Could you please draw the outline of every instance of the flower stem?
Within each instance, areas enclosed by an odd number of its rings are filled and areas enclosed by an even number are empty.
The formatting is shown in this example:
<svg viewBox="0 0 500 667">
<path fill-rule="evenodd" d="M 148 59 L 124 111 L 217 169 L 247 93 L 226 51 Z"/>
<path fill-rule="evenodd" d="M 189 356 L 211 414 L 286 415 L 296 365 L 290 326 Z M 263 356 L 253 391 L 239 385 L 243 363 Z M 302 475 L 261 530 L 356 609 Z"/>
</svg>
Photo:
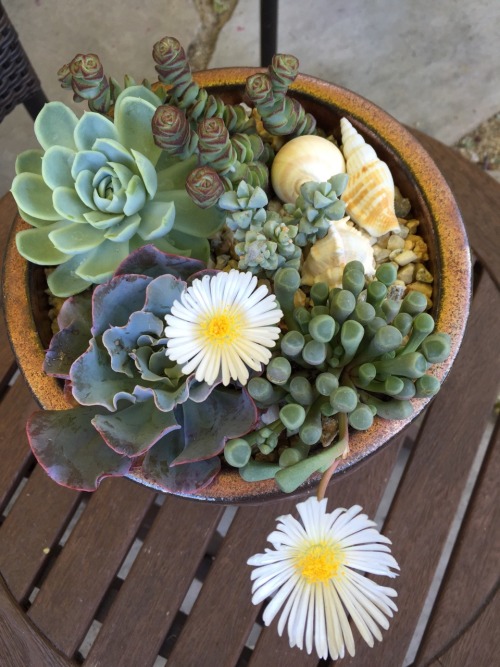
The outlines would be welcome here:
<svg viewBox="0 0 500 667">
<path fill-rule="evenodd" d="M 343 442 L 345 446 L 341 457 L 336 458 L 330 466 L 325 472 L 322 477 L 317 492 L 317 497 L 318 501 L 322 500 L 325 495 L 327 487 L 332 476 L 339 464 L 342 458 L 346 457 L 349 451 L 349 445 L 348 422 L 346 413 L 339 413 L 338 417 L 339 425 L 339 439 L 336 445 L 337 445 Z"/>
</svg>

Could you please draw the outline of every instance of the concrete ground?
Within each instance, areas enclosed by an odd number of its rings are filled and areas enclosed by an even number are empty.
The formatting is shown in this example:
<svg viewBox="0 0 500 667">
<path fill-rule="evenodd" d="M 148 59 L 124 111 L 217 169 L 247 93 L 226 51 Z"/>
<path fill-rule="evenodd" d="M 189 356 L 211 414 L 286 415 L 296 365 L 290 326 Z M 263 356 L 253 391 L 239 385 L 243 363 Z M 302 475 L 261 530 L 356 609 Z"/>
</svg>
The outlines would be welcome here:
<svg viewBox="0 0 500 667">
<path fill-rule="evenodd" d="M 498 62 L 500 51 L 500 3 L 496 0 L 477 0 L 473 3 L 462 0 L 381 0 L 377 3 L 360 0 L 341 2 L 334 0 L 282 0 L 280 4 L 278 50 L 294 54 L 300 59 L 301 71 L 347 87 L 375 102 L 402 122 L 417 127 L 451 146 L 465 136 L 464 153 L 491 169 L 497 169 L 499 122 L 494 116 L 500 109 L 500 92 Z M 47 96 L 71 104 L 70 94 L 59 87 L 55 72 L 78 52 L 95 52 L 99 54 L 108 73 L 120 80 L 126 72 L 137 78 L 154 78 L 153 62 L 150 54 L 153 43 L 165 35 L 174 35 L 187 47 L 197 31 L 199 19 L 193 2 L 186 0 L 125 0 L 103 3 L 98 0 L 68 0 L 56 2 L 47 0 L 3 0 L 3 5 L 17 29 L 24 46 L 40 77 Z M 210 66 L 259 65 L 259 0 L 240 0 L 231 19 L 222 30 Z M 22 150 L 36 145 L 29 116 L 21 105 L 0 124 L 0 194 L 10 187 L 15 157 Z M 478 148 L 477 128 L 488 119 L 493 119 L 488 126 L 487 157 Z"/>
</svg>

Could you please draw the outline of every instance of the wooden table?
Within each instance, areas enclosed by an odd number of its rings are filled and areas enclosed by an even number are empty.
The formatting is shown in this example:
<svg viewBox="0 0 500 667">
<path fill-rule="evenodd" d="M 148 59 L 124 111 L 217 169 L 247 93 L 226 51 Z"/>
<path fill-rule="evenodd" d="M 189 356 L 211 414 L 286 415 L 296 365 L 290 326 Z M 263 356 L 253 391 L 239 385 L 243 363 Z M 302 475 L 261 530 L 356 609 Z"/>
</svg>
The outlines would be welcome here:
<svg viewBox="0 0 500 667">
<path fill-rule="evenodd" d="M 262 629 L 258 608 L 251 605 L 248 556 L 261 551 L 278 515 L 292 510 L 293 500 L 237 509 L 226 533 L 231 516 L 223 507 L 163 496 L 125 479 L 107 479 L 93 496 L 56 486 L 32 460 L 24 430 L 26 418 L 36 407 L 23 379 L 15 376 L 15 364 L 2 326 L 0 346 L 0 513 L 0 666 L 5 667 L 47 667 L 80 664 L 90 667 L 160 667 L 168 659 L 168 667 L 264 667 L 330 665 L 289 646 L 277 636 L 275 625 Z M 500 186 L 454 152 L 423 135 L 418 135 L 449 181 L 463 214 L 475 256 L 475 287 L 470 321 L 461 351 L 441 392 L 421 417 L 396 440 L 353 473 L 338 478 L 330 487 L 331 507 L 358 503 L 373 517 L 381 501 L 388 509 L 382 529 L 393 541 L 393 551 L 402 569 L 397 583 L 399 610 L 380 644 L 370 650 L 357 635 L 357 657 L 343 660 L 343 667 L 420 665 L 489 667 L 498 663 L 500 600 L 498 593 L 500 526 L 498 483 L 500 472 L 499 428 L 494 425 L 494 406 L 500 377 Z M 16 211 L 11 196 L 0 201 L 1 239 L 5 238 Z M 184 601 L 189 588 L 200 591 L 191 610 Z"/>
</svg>

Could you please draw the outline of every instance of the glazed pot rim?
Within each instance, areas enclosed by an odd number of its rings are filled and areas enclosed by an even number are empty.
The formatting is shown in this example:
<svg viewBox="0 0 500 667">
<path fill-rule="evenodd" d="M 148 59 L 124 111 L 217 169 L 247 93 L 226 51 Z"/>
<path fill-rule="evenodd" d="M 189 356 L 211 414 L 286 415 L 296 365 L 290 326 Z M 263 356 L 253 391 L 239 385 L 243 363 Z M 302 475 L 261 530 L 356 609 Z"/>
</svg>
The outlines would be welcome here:
<svg viewBox="0 0 500 667">
<path fill-rule="evenodd" d="M 445 379 L 459 350 L 469 310 L 470 300 L 471 267 L 469 246 L 460 213 L 449 187 L 432 159 L 416 139 L 395 119 L 376 105 L 349 90 L 314 77 L 299 74 L 289 90 L 304 100 L 311 100 L 337 115 L 345 115 L 365 137 L 369 144 L 372 139 L 378 154 L 380 145 L 405 174 L 426 208 L 431 219 L 440 275 L 437 307 L 434 313 L 437 330 L 449 333 L 451 337 L 451 353 L 447 360 L 432 367 L 431 371 L 441 382 Z M 3 280 L 4 308 L 10 340 L 21 370 L 37 401 L 43 409 L 59 410 L 68 408 L 59 381 L 44 374 L 42 367 L 45 354 L 34 319 L 29 290 L 29 264 L 17 251 L 14 239 L 17 231 L 30 227 L 17 216 L 12 227 L 6 249 Z M 224 469 L 209 486 L 196 492 L 178 495 L 194 499 L 223 503 L 256 503 L 286 497 L 272 480 L 250 483 L 243 482 L 236 469 Z M 430 399 L 412 399 L 414 412 L 410 418 L 396 422 L 376 418 L 373 426 L 368 431 L 352 433 L 350 455 L 339 465 L 336 475 L 354 468 L 384 446 L 421 412 Z M 251 73 L 266 71 L 259 68 L 235 67 L 208 70 L 194 73 L 194 77 L 200 85 L 209 89 L 240 90 Z M 309 492 L 318 483 L 319 475 L 314 475 L 292 495 L 300 496 Z M 164 492 L 139 471 L 134 470 L 127 477 Z M 398 186 L 398 174 L 394 174 L 394 180 Z"/>
</svg>

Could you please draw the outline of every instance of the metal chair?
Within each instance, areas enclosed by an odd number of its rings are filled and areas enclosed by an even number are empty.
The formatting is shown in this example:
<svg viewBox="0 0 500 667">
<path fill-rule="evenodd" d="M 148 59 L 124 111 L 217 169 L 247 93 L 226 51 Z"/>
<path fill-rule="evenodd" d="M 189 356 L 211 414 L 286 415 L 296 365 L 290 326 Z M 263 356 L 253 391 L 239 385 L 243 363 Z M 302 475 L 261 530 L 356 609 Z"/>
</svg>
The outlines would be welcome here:
<svg viewBox="0 0 500 667">
<path fill-rule="evenodd" d="M 1 3 L 0 4 L 0 122 L 19 104 L 23 104 L 33 119 L 37 116 L 44 104 L 48 101 L 43 91 L 39 80 L 20 41 L 17 33 Z"/>
</svg>

